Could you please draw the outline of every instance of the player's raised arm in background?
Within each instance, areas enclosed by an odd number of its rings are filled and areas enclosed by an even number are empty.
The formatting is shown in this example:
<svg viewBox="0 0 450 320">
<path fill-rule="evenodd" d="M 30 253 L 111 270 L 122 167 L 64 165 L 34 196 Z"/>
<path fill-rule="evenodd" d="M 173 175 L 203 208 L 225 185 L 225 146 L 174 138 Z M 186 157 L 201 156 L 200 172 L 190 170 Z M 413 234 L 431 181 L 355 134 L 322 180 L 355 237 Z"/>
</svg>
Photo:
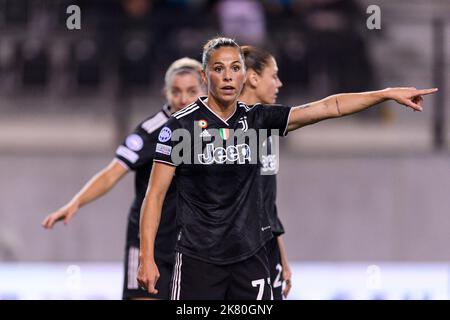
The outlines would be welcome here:
<svg viewBox="0 0 450 320">
<path fill-rule="evenodd" d="M 45 218 L 42 223 L 42 226 L 47 229 L 51 229 L 57 221 L 64 220 L 64 224 L 68 224 L 71 219 L 81 207 L 91 202 L 105 194 L 114 187 L 117 183 L 128 171 L 117 159 L 114 159 L 108 166 L 93 176 L 73 198 L 65 205 Z"/>
<path fill-rule="evenodd" d="M 140 263 L 138 273 L 138 284 L 152 294 L 156 294 L 158 292 L 155 287 L 157 281 L 159 277 L 159 272 L 155 262 L 154 253 L 154 244 L 159 224 L 161 217 L 161 213 L 164 200 L 174 175 L 176 167 L 158 162 L 154 162 L 152 169 L 146 194 L 142 206 L 140 224 L 140 250 L 139 259 Z"/>
<path fill-rule="evenodd" d="M 376 104 L 389 100 L 393 100 L 400 104 L 404 105 L 411 108 L 416 111 L 422 111 L 422 96 L 434 93 L 438 90 L 437 88 L 431 89 L 419 90 L 415 88 L 388 88 L 383 90 L 358 93 L 348 93 L 332 95 L 324 99 L 293 108 L 289 120 L 288 131 L 296 130 L 301 127 L 327 119 L 340 117 L 352 114 L 366 109 Z"/>
</svg>

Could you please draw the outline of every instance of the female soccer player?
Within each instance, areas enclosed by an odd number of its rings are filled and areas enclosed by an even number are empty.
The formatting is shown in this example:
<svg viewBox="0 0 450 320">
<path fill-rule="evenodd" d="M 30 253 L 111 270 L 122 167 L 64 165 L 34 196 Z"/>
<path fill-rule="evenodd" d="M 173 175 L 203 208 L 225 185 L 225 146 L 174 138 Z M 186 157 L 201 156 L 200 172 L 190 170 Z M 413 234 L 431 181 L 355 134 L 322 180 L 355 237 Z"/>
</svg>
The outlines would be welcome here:
<svg viewBox="0 0 450 320">
<path fill-rule="evenodd" d="M 203 51 L 203 76 L 208 86 L 208 95 L 175 113 L 160 131 L 147 193 L 142 206 L 140 261 L 138 282 L 151 293 L 156 293 L 155 285 L 160 275 L 154 257 L 155 238 L 165 196 L 175 173 L 177 186 L 177 215 L 181 229 L 177 237 L 176 256 L 171 292 L 172 299 L 272 299 L 272 293 L 265 244 L 272 236 L 271 227 L 264 212 L 264 202 L 259 188 L 252 187 L 259 184 L 260 166 L 255 160 L 255 149 L 252 139 L 242 139 L 257 131 L 259 135 L 264 135 L 264 130 L 279 130 L 282 135 L 307 125 L 326 119 L 340 117 L 364 110 L 378 103 L 391 99 L 418 111 L 422 111 L 421 96 L 434 92 L 438 89 L 420 90 L 413 88 L 391 88 L 378 91 L 332 95 L 324 99 L 297 107 L 258 105 L 251 107 L 237 101 L 245 81 L 246 71 L 241 49 L 237 43 L 227 38 L 215 38 L 206 44 Z M 197 144 L 198 134 L 202 137 L 201 149 Z"/>
<path fill-rule="evenodd" d="M 267 244 L 267 252 L 269 263 L 269 267 L 273 296 L 275 300 L 281 300 L 283 296 L 286 298 L 292 286 L 291 279 L 291 273 L 282 237 L 284 230 L 283 226 L 279 218 L 276 203 L 276 176 L 278 169 L 278 155 L 272 143 L 272 136 L 266 140 L 267 146 L 267 154 L 261 156 L 261 185 L 266 209 L 271 227 L 271 230 L 274 237 Z M 243 53 L 247 76 L 243 89 L 238 99 L 248 105 L 254 105 L 259 103 L 268 104 L 275 104 L 279 88 L 283 85 L 278 76 L 278 69 L 276 61 L 272 55 L 265 51 L 252 46 L 242 46 L 241 49 Z"/>
<path fill-rule="evenodd" d="M 56 222 L 62 220 L 67 224 L 81 207 L 93 201 L 111 190 L 130 170 L 135 171 L 135 197 L 129 213 L 125 256 L 125 269 L 123 293 L 123 299 L 169 299 L 170 280 L 173 268 L 176 227 L 175 217 L 176 211 L 176 193 L 174 183 L 168 190 L 163 209 L 164 213 L 155 243 L 155 256 L 161 275 L 161 282 L 158 286 L 159 290 L 158 294 L 150 294 L 138 286 L 137 279 L 139 244 L 139 225 L 141 205 L 146 191 L 158 136 L 160 128 L 166 123 L 172 113 L 191 103 L 200 95 L 204 94 L 204 88 L 200 73 L 201 65 L 198 61 L 188 58 L 183 58 L 173 62 L 165 74 L 165 86 L 164 90 L 167 102 L 159 112 L 143 121 L 137 127 L 116 150 L 116 156 L 108 166 L 93 176 L 79 192 L 64 206 L 55 212 L 47 216 L 42 223 L 44 228 L 51 229 Z"/>
</svg>

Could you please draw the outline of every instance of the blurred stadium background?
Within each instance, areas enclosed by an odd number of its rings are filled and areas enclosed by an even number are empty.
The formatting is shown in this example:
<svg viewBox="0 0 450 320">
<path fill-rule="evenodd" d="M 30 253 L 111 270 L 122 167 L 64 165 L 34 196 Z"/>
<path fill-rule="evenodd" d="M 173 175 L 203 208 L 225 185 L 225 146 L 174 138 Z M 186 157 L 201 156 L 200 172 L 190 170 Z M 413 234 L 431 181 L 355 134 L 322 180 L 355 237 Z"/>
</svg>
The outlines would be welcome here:
<svg viewBox="0 0 450 320">
<path fill-rule="evenodd" d="M 421 115 L 391 103 L 345 119 L 326 122 L 302 129 L 282 141 L 278 201 L 279 211 L 286 230 L 285 240 L 294 275 L 292 299 L 448 299 L 450 284 L 450 220 L 449 121 L 450 0 L 269 0 L 263 1 L 237 0 L 92 0 L 88 1 L 42 0 L 0 0 L 0 299 L 74 298 L 78 299 L 117 299 L 121 297 L 123 253 L 127 215 L 133 195 L 133 180 L 131 174 L 105 197 L 82 209 L 68 227 L 59 225 L 50 233 L 39 226 L 43 217 L 63 205 L 95 173 L 112 159 L 117 144 L 140 120 L 158 110 L 163 102 L 162 89 L 163 72 L 174 59 L 184 56 L 200 58 L 202 44 L 209 38 L 219 34 L 234 37 L 242 44 L 255 44 L 269 49 L 277 58 L 284 86 L 279 97 L 279 103 L 299 105 L 334 93 L 375 89 L 393 86 L 440 87 L 439 95 L 425 98 L 425 110 Z M 66 29 L 67 7 L 72 3 L 81 7 L 81 30 Z M 381 7 L 381 30 L 369 30 L 366 25 L 368 5 Z"/>
</svg>

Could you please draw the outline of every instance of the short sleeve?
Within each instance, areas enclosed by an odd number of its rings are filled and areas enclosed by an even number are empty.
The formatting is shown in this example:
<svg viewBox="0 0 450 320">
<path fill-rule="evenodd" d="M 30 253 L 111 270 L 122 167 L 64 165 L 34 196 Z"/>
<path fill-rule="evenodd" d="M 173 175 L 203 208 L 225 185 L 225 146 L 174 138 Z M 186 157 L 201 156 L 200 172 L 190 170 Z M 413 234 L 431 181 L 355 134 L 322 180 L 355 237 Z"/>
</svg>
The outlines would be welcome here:
<svg viewBox="0 0 450 320">
<path fill-rule="evenodd" d="M 254 106 L 255 110 L 254 110 L 257 114 L 256 116 L 259 120 L 261 124 L 263 129 L 278 129 L 281 136 L 287 136 L 287 131 L 290 113 L 292 108 L 287 106 L 281 105 L 267 105 L 261 104 Z"/>
<path fill-rule="evenodd" d="M 129 169 L 135 170 L 139 167 L 152 161 L 154 153 L 155 147 L 155 139 L 149 134 L 139 126 L 132 132 L 132 133 L 128 135 L 120 146 L 116 150 L 115 155 L 117 159 Z"/>
<path fill-rule="evenodd" d="M 154 155 L 154 161 L 157 162 L 163 163 L 174 166 L 178 165 L 172 160 L 172 154 L 174 147 L 178 142 L 173 140 L 173 135 L 175 131 L 180 128 L 179 122 L 175 117 L 171 117 L 165 125 L 161 129 L 157 137 Z"/>
</svg>

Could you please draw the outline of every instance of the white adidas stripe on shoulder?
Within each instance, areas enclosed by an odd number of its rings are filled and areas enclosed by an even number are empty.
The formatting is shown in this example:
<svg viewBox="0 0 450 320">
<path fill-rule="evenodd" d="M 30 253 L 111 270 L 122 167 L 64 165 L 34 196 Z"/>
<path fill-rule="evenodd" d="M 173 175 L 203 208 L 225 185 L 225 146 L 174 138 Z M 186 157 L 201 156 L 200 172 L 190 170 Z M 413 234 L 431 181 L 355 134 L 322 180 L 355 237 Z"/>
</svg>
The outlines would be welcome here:
<svg viewBox="0 0 450 320">
<path fill-rule="evenodd" d="M 155 116 L 144 122 L 141 126 L 144 130 L 150 134 L 152 133 L 160 127 L 165 123 L 167 122 L 168 118 L 165 114 L 165 113 L 161 111 L 162 112 L 158 112 Z"/>
<path fill-rule="evenodd" d="M 256 103 L 250 107 L 247 105 L 245 105 L 245 109 L 247 112 L 251 111 L 255 109 L 259 106 L 263 106 L 262 105 L 261 103 Z"/>
<path fill-rule="evenodd" d="M 251 108 L 249 106 L 242 102 L 238 102 L 238 106 L 241 107 L 243 107 L 247 112 L 250 111 Z"/>
<path fill-rule="evenodd" d="M 193 107 L 181 114 L 175 116 L 176 119 L 180 119 L 185 116 L 195 111 L 200 108 L 199 106 L 195 106 L 195 108 L 193 105 Z"/>
<path fill-rule="evenodd" d="M 195 104 L 189 106 L 185 108 L 184 108 L 177 112 L 178 113 L 173 114 L 174 117 L 177 117 L 183 114 L 188 112 L 196 107 L 199 107 Z"/>
<path fill-rule="evenodd" d="M 194 102 L 184 107 L 180 110 L 172 114 L 174 116 L 176 116 L 185 112 L 191 109 L 195 106 L 196 106 L 196 102 Z"/>
</svg>

